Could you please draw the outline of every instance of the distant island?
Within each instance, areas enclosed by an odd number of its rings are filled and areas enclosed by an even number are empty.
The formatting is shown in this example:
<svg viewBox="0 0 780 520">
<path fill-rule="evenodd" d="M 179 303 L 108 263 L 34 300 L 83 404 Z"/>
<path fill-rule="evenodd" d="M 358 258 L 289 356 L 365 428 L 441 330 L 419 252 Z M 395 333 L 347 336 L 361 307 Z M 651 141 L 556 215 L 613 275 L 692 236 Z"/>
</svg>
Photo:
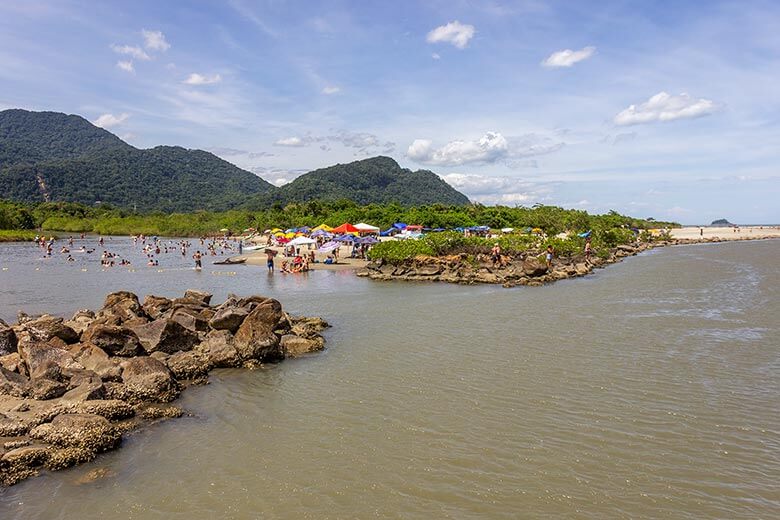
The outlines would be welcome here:
<svg viewBox="0 0 780 520">
<path fill-rule="evenodd" d="M 89 206 L 104 204 L 135 211 L 188 212 L 201 210 L 220 211 L 235 209 L 257 210 L 312 200 L 352 200 L 359 204 L 396 203 L 406 206 L 430 204 L 467 205 L 469 200 L 434 173 L 426 170 L 413 171 L 401 168 L 391 157 L 376 157 L 314 170 L 281 187 L 277 187 L 257 176 L 203 150 L 191 150 L 176 146 L 159 146 L 149 149 L 135 148 L 107 130 L 99 128 L 80 116 L 53 112 L 34 112 L 18 109 L 0 111 L 0 192 L 5 199 L 27 203 L 50 202 L 78 202 Z"/>
<path fill-rule="evenodd" d="M 712 221 L 711 226 L 720 226 L 718 227 L 727 226 L 731 226 L 735 225 L 731 223 L 726 219 L 719 219 Z"/>
</svg>

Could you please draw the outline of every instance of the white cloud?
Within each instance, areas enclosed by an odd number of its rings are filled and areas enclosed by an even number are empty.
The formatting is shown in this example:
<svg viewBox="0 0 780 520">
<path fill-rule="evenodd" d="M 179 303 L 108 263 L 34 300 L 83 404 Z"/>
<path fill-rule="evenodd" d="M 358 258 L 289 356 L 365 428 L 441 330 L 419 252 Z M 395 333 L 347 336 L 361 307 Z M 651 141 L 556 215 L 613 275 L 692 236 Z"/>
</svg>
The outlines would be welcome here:
<svg viewBox="0 0 780 520">
<path fill-rule="evenodd" d="M 686 93 L 674 96 L 663 91 L 650 98 L 647 102 L 636 105 L 631 105 L 614 117 L 614 123 L 618 125 L 630 125 L 662 121 L 671 121 L 679 119 L 697 118 L 708 115 L 716 111 L 718 107 L 713 101 L 703 98 L 697 99 L 693 98 Z"/>
<path fill-rule="evenodd" d="M 166 51 L 170 48 L 170 44 L 166 40 L 164 34 L 160 31 L 149 31 L 145 29 L 141 31 L 144 39 L 144 45 L 146 49 L 157 51 Z"/>
<path fill-rule="evenodd" d="M 216 74 L 212 76 L 207 76 L 196 73 L 192 73 L 183 83 L 190 85 L 208 85 L 217 83 L 221 82 L 222 79 L 220 75 Z"/>
<path fill-rule="evenodd" d="M 134 73 L 135 71 L 134 66 L 132 61 L 128 60 L 129 61 L 119 61 L 115 64 L 120 69 L 130 73 Z"/>
<path fill-rule="evenodd" d="M 488 176 L 473 174 L 453 173 L 441 176 L 446 182 L 469 197 L 470 200 L 484 204 L 501 204 L 510 205 L 534 203 L 542 201 L 549 190 L 547 186 L 531 183 L 517 178 L 502 176 Z"/>
<path fill-rule="evenodd" d="M 567 49 L 553 53 L 546 59 L 542 63 L 543 66 L 552 68 L 563 67 L 569 67 L 592 56 L 595 52 L 596 48 L 592 46 L 588 46 L 580 50 L 575 51 L 570 49 Z"/>
<path fill-rule="evenodd" d="M 289 137 L 280 139 L 273 143 L 275 146 L 296 147 L 302 147 L 308 144 L 304 138 L 296 136 Z"/>
<path fill-rule="evenodd" d="M 475 34 L 475 27 L 472 25 L 462 24 L 458 21 L 454 21 L 444 25 L 437 27 L 429 32 L 426 39 L 430 43 L 439 43 L 443 42 L 450 43 L 460 49 L 464 49 L 467 45 L 469 41 Z"/>
<path fill-rule="evenodd" d="M 336 86 L 326 86 L 322 91 L 323 94 L 330 95 L 335 94 L 341 92 L 341 91 L 340 87 Z"/>
<path fill-rule="evenodd" d="M 116 126 L 121 124 L 125 121 L 130 117 L 128 113 L 122 113 L 117 116 L 110 113 L 106 113 L 99 116 L 93 123 L 96 126 L 103 128 L 108 128 Z"/>
<path fill-rule="evenodd" d="M 407 154 L 410 159 L 426 164 L 453 166 L 471 163 L 489 163 L 507 155 L 508 147 L 507 140 L 498 132 L 488 132 L 477 141 L 469 141 L 455 140 L 438 149 L 434 149 L 432 141 L 424 139 L 417 139 L 408 147 Z"/>
<path fill-rule="evenodd" d="M 124 55 L 128 55 L 135 59 L 146 61 L 150 60 L 151 58 L 143 49 L 137 46 L 123 45 L 116 45 L 112 44 L 111 49 L 116 53 Z"/>
<path fill-rule="evenodd" d="M 432 53 L 431 56 L 432 59 L 436 60 L 440 60 L 441 58 L 441 56 L 437 53 Z"/>
</svg>

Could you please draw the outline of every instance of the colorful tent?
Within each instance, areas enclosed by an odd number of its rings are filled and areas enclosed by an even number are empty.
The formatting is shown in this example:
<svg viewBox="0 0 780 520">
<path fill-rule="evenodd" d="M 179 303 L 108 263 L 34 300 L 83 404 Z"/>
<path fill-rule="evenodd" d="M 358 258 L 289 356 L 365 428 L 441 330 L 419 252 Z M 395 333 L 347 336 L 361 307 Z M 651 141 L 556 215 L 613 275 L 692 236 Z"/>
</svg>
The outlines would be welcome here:
<svg viewBox="0 0 780 520">
<path fill-rule="evenodd" d="M 300 237 L 295 238 L 289 242 L 288 241 L 288 245 L 296 246 L 303 245 L 311 245 L 316 244 L 316 240 L 302 236 L 298 236 Z"/>
<path fill-rule="evenodd" d="M 378 233 L 381 231 L 379 227 L 374 226 L 364 223 L 359 223 L 354 226 L 360 233 Z"/>
<path fill-rule="evenodd" d="M 318 251 L 326 253 L 328 253 L 338 248 L 342 245 L 335 241 L 331 241 L 324 244 L 318 249 Z"/>
<path fill-rule="evenodd" d="M 345 223 L 333 229 L 332 228 L 332 232 L 337 234 L 350 233 L 357 234 L 360 230 L 356 228 L 356 227 L 349 223 Z"/>
<path fill-rule="evenodd" d="M 325 231 L 329 232 L 333 231 L 333 228 L 323 223 L 318 226 L 314 227 L 312 231 L 322 230 Z"/>
</svg>

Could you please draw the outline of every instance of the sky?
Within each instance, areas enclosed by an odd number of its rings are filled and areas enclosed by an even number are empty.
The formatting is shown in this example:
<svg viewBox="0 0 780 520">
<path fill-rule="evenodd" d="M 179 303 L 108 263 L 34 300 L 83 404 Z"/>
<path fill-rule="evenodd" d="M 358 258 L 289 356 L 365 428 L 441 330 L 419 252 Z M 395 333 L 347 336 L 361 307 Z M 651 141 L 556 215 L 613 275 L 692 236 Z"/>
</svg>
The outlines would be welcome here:
<svg viewBox="0 0 780 520">
<path fill-rule="evenodd" d="M 19 108 L 78 114 L 142 149 L 164 144 L 207 150 L 279 186 L 312 169 L 387 154 L 405 168 L 432 170 L 477 203 L 510 205 L 550 204 L 597 213 L 611 211 L 701 225 L 722 217 L 741 224 L 780 223 L 780 1 L 490 1 L 332 1 L 232 0 L 99 2 L 70 0 L 0 0 L 0 109 Z"/>
</svg>

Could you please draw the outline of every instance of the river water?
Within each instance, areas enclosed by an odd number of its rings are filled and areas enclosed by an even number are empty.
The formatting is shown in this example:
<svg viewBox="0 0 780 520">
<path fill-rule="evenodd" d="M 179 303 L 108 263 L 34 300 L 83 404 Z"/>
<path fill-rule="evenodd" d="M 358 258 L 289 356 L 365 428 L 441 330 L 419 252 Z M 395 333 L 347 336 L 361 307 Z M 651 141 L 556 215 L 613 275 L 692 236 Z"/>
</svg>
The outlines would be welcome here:
<svg viewBox="0 0 780 520">
<path fill-rule="evenodd" d="M 164 259 L 158 268 L 99 270 L 96 258 L 68 264 L 60 258 L 41 260 L 33 245 L 0 245 L 0 318 L 12 321 L 17 310 L 69 314 L 81 307 L 99 307 L 106 292 L 122 289 L 175 297 L 189 287 L 213 291 L 217 303 L 231 292 L 243 295 L 257 293 L 278 298 L 291 313 L 322 316 L 331 322 L 326 352 L 261 370 L 220 370 L 212 373 L 211 384 L 188 389 L 178 403 L 192 415 L 150 426 L 125 438 L 122 448 L 83 466 L 38 477 L 0 492 L 0 519 L 381 518 L 780 518 L 780 240 L 676 247 L 651 251 L 585 277 L 542 287 L 503 287 L 373 282 L 346 272 L 317 271 L 306 275 L 269 275 L 256 266 L 206 266 L 200 273 L 189 269 L 190 259 Z M 108 475 L 91 483 L 81 483 L 85 474 L 102 467 Z M 114 238 L 111 248 L 129 251 L 129 243 Z"/>
</svg>

